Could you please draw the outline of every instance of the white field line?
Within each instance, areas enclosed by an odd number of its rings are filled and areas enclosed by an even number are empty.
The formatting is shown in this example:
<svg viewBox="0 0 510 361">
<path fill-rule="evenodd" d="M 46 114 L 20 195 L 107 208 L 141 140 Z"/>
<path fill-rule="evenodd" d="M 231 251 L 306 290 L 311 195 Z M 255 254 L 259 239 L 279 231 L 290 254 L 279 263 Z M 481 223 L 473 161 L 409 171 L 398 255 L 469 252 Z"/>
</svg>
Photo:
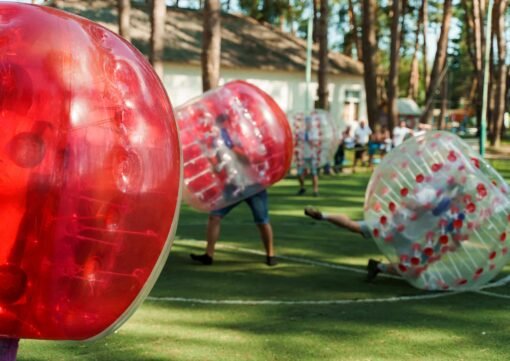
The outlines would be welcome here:
<svg viewBox="0 0 510 361">
<path fill-rule="evenodd" d="M 395 296 L 383 298 L 352 299 L 330 300 L 236 300 L 228 299 L 224 300 L 204 299 L 177 297 L 147 297 L 147 301 L 160 302 L 172 302 L 201 304 L 222 305 L 245 305 L 249 306 L 264 305 L 337 305 L 360 304 L 383 303 L 432 299 L 445 297 L 459 294 L 460 292 L 441 292 L 407 296 Z M 314 261 L 303 258 L 287 256 L 276 256 L 279 258 L 310 265 L 360 273 L 367 272 L 354 267 L 341 266 L 325 262 Z M 490 284 L 484 286 L 478 291 L 467 291 L 500 298 L 510 299 L 510 296 L 484 291 L 481 289 L 500 287 L 510 283 L 510 275 Z M 216 245 L 220 248 L 234 250 L 246 253 L 261 255 L 266 255 L 261 251 L 225 245 Z M 175 243 L 183 245 L 191 245 L 195 246 L 198 243 L 205 243 L 205 241 L 195 240 L 176 240 Z M 395 276 L 381 274 L 379 275 L 402 280 L 402 278 Z"/>
<path fill-rule="evenodd" d="M 493 297 L 506 299 L 510 299 L 510 295 L 505 295 L 492 292 L 484 291 L 476 291 L 476 293 L 484 295 Z"/>
<path fill-rule="evenodd" d="M 175 297 L 147 297 L 147 301 L 162 302 L 169 302 L 192 303 L 202 304 L 225 305 L 307 305 L 340 305 L 355 304 L 378 303 L 392 302 L 409 301 L 431 299 L 450 296 L 458 294 L 457 292 L 446 292 L 442 293 L 438 293 L 395 297 L 377 298 L 357 299 L 325 300 L 222 300 L 204 299 Z"/>
</svg>

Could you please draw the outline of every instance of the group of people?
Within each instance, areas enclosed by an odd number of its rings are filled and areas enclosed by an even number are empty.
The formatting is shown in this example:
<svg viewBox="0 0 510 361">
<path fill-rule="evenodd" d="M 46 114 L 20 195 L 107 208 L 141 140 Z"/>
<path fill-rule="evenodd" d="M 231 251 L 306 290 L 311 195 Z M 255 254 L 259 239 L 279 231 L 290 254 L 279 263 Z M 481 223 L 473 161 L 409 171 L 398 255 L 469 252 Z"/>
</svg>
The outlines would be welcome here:
<svg viewBox="0 0 510 361">
<path fill-rule="evenodd" d="M 403 120 L 393 129 L 392 136 L 386 126 L 382 126 L 374 133 L 364 120 L 361 120 L 353 132 L 349 126 L 341 133 L 337 150 L 334 157 L 334 170 L 337 172 L 342 172 L 345 159 L 345 150 L 353 148 L 355 153 L 353 167 L 352 169 L 354 174 L 359 162 L 372 168 L 374 161 L 374 156 L 378 154 L 382 157 L 394 148 L 399 146 L 406 139 L 411 136 L 420 134 L 424 130 L 430 129 L 430 126 L 423 124 L 417 124 L 417 131 L 408 127 L 406 121 Z M 368 154 L 368 161 L 363 160 L 366 151 Z"/>
<path fill-rule="evenodd" d="M 253 216 L 253 220 L 257 227 L 266 253 L 265 263 L 269 266 L 274 266 L 278 263 L 275 256 L 272 227 L 269 218 L 269 207 L 267 191 L 263 190 L 241 201 L 224 208 L 210 212 L 207 225 L 206 236 L 207 243 L 204 254 L 189 254 L 192 260 L 205 265 L 213 264 L 216 243 L 220 236 L 221 224 L 222 219 L 244 201 L 249 207 Z M 342 132 L 340 142 L 334 158 L 335 162 L 334 170 L 341 173 L 345 155 L 345 149 L 354 147 L 355 153 L 355 158 L 353 166 L 353 173 L 359 161 L 363 162 L 364 153 L 368 148 L 369 166 L 373 163 L 373 156 L 378 153 L 383 156 L 393 148 L 398 146 L 409 136 L 416 134 L 412 129 L 408 128 L 405 121 L 401 121 L 398 126 L 393 129 L 392 139 L 387 128 L 382 127 L 374 134 L 370 128 L 362 119 L 351 137 L 351 128 L 347 128 Z M 317 221 L 325 221 L 358 234 L 365 238 L 372 238 L 369 230 L 364 221 L 356 221 L 343 214 L 328 215 L 316 208 L 306 207 L 303 214 Z M 371 281 L 381 272 L 392 274 L 398 274 L 391 264 L 369 259 L 367 266 L 367 280 Z M 300 184 L 298 195 L 305 194 L 304 181 L 305 167 L 310 169 L 313 181 L 313 195 L 318 196 L 318 181 L 317 166 L 307 161 L 298 171 L 298 177 Z M 420 127 L 418 131 L 423 131 L 424 127 Z"/>
</svg>

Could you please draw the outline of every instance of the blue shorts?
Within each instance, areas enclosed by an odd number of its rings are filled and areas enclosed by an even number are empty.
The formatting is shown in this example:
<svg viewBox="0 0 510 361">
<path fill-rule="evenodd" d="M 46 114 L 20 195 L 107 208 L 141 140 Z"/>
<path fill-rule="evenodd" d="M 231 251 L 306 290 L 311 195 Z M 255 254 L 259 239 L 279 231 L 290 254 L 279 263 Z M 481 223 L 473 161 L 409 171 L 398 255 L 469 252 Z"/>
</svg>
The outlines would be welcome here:
<svg viewBox="0 0 510 361">
<path fill-rule="evenodd" d="M 266 189 L 249 197 L 243 200 L 248 204 L 252 212 L 253 219 L 256 224 L 269 224 L 268 201 L 268 197 Z M 218 216 L 222 218 L 226 216 L 229 212 L 244 201 L 240 201 L 224 208 L 212 211 L 209 215 Z"/>
<path fill-rule="evenodd" d="M 304 158 L 303 160 L 303 164 L 299 167 L 297 171 L 297 175 L 299 176 L 303 175 L 306 169 L 309 169 L 310 173 L 313 177 L 318 175 L 317 170 L 318 167 L 315 161 L 311 158 Z"/>
</svg>

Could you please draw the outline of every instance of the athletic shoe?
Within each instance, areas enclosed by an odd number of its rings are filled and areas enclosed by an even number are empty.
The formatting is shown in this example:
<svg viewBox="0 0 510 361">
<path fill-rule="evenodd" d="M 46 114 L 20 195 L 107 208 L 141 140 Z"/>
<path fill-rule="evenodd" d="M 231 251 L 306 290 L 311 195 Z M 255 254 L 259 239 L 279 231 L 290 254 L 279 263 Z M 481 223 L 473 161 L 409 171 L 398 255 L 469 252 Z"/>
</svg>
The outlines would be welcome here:
<svg viewBox="0 0 510 361">
<path fill-rule="evenodd" d="M 274 266 L 278 264 L 277 259 L 276 261 L 276 256 L 266 256 L 266 265 L 270 266 Z"/>
<path fill-rule="evenodd" d="M 323 218 L 323 216 L 320 210 L 316 208 L 309 206 L 304 208 L 304 214 L 314 219 L 318 220 L 322 220 Z"/>
<path fill-rule="evenodd" d="M 190 254 L 191 259 L 195 261 L 199 262 L 205 265 L 212 265 L 213 261 L 213 258 L 206 254 L 199 255 L 195 254 Z"/>
<path fill-rule="evenodd" d="M 378 261 L 373 259 L 369 259 L 367 266 L 367 281 L 370 282 L 374 280 L 380 271 L 379 267 L 378 267 L 381 262 Z"/>
<path fill-rule="evenodd" d="M 305 188 L 301 188 L 297 193 L 297 195 L 301 195 L 305 194 L 306 190 Z"/>
</svg>

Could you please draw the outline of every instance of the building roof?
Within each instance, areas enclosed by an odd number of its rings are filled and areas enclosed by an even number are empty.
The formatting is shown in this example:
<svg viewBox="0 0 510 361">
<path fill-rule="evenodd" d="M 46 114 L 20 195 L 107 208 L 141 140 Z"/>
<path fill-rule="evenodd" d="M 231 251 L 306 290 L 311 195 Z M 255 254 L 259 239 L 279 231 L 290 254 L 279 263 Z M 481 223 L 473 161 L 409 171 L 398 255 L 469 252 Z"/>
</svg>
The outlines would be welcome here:
<svg viewBox="0 0 510 361">
<path fill-rule="evenodd" d="M 241 15 L 222 13 L 222 21 L 221 66 L 225 68 L 253 68 L 265 70 L 275 70 L 295 72 L 304 72 L 306 61 L 306 41 L 283 31 L 268 24 L 262 24 L 251 18 Z M 164 59 L 171 62 L 200 65 L 202 28 L 202 11 L 169 7 L 167 13 L 165 35 L 165 44 Z M 113 31 L 118 33 L 116 0 L 65 0 L 63 9 L 99 23 Z M 146 4 L 134 4 L 131 10 L 131 33 L 132 43 L 144 53 L 148 54 L 150 34 L 150 23 Z M 330 52 L 328 73 L 333 74 L 342 74 L 363 75 L 362 63 L 340 53 Z M 313 49 L 312 69 L 318 71 L 318 46 Z"/>
</svg>

